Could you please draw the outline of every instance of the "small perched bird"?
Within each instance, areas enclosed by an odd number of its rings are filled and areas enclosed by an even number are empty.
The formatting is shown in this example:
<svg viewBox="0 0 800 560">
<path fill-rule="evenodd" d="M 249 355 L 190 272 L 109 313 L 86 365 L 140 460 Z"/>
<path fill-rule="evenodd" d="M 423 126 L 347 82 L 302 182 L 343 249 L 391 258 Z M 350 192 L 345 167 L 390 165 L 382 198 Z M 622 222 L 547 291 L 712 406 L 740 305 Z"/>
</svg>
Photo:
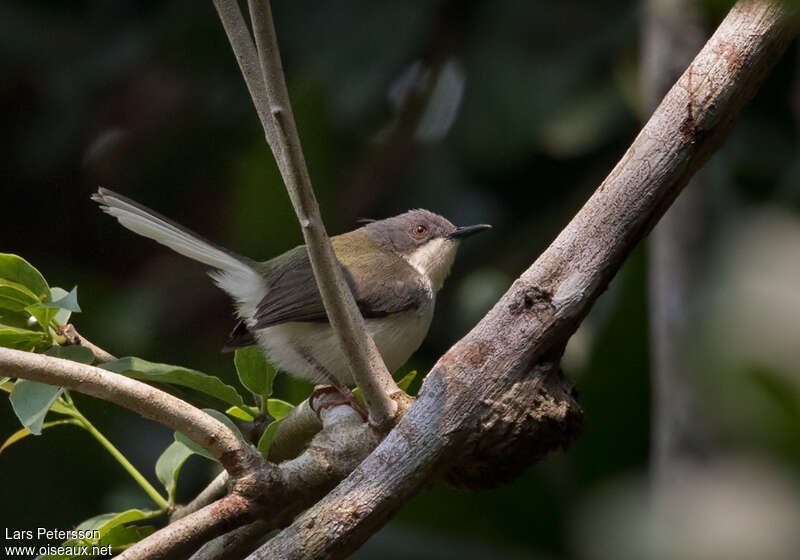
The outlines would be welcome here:
<svg viewBox="0 0 800 560">
<path fill-rule="evenodd" d="M 215 245 L 180 225 L 141 205 L 108 189 L 101 188 L 91 197 L 109 214 L 130 230 L 166 246 L 183 255 L 215 268 L 210 274 L 219 287 L 233 298 L 240 320 L 232 332 L 227 349 L 258 344 L 275 367 L 301 379 L 333 385 L 341 390 L 354 385 L 353 377 L 328 320 L 313 274 L 306 246 L 298 246 L 268 261 L 258 262 Z M 443 217 L 418 208 L 388 219 L 370 221 L 358 229 L 331 238 L 334 252 L 365 321 L 366 326 L 390 372 L 402 366 L 420 346 L 430 326 L 436 297 L 451 269 L 461 239 L 492 227 L 485 224 L 457 227 Z"/>
</svg>

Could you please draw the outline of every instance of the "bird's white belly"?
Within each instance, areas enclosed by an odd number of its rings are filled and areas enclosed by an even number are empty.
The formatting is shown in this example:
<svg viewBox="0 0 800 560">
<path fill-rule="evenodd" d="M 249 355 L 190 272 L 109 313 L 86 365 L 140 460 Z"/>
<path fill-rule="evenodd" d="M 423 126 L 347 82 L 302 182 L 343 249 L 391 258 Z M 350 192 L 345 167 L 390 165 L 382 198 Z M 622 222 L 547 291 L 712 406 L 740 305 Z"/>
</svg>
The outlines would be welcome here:
<svg viewBox="0 0 800 560">
<path fill-rule="evenodd" d="M 265 328 L 256 333 L 257 340 L 269 359 L 275 367 L 292 375 L 316 383 L 330 383 L 321 369 L 312 364 L 318 364 L 342 383 L 352 387 L 355 383 L 335 335 L 328 323 L 290 322 Z M 422 308 L 395 314 L 385 317 L 365 320 L 366 327 L 384 360 L 389 371 L 393 372 L 403 365 L 420 346 L 428 331 L 433 313 L 434 305 L 432 301 Z"/>
</svg>

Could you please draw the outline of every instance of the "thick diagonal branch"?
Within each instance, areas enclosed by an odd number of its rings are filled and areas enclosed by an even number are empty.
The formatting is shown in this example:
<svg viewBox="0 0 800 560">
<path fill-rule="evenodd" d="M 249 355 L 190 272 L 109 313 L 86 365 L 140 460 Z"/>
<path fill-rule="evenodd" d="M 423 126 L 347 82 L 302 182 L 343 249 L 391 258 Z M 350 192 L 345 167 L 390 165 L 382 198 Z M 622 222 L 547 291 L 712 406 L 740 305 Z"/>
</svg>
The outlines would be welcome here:
<svg viewBox="0 0 800 560">
<path fill-rule="evenodd" d="M 616 167 L 552 244 L 466 337 L 445 354 L 427 377 L 419 398 L 391 433 L 361 465 L 331 493 L 250 557 L 255 558 L 340 558 L 356 548 L 387 521 L 430 477 L 459 465 L 485 461 L 488 476 L 507 462 L 538 457 L 503 443 L 514 438 L 532 413 L 544 415 L 546 422 L 531 425 L 532 430 L 521 438 L 528 446 L 554 447 L 567 442 L 572 433 L 558 420 L 571 411 L 568 399 L 553 399 L 545 386 L 558 380 L 556 362 L 565 343 L 637 243 L 646 236 L 696 170 L 703 165 L 721 143 L 737 114 L 796 33 L 794 14 L 783 3 L 749 0 L 738 3 L 662 102 Z M 518 410 L 526 395 L 542 395 L 543 400 L 526 412 Z"/>
</svg>

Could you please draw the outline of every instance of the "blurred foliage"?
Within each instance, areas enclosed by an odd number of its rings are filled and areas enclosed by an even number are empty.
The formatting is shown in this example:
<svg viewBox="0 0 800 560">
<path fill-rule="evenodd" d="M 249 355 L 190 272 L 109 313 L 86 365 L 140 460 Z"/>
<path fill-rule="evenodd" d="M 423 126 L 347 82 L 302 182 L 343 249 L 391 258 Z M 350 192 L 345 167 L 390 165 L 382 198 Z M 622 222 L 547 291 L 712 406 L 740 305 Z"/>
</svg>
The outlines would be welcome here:
<svg viewBox="0 0 800 560">
<path fill-rule="evenodd" d="M 292 98 L 311 173 L 330 232 L 352 230 L 358 217 L 385 217 L 413 207 L 428 207 L 459 223 L 492 222 L 493 232 L 465 243 L 439 301 L 432 329 L 422 348 L 400 372 L 427 371 L 437 357 L 468 330 L 549 243 L 616 162 L 639 128 L 638 58 L 641 3 L 617 0 L 594 2 L 394 2 L 352 0 L 341 2 L 275 2 L 273 7 Z M 0 4 L 0 111 L 6 146 L 0 167 L 4 180 L 0 251 L 20 254 L 41 268 L 53 284 L 80 286 L 82 313 L 76 320 L 80 332 L 115 355 L 131 355 L 213 374 L 238 387 L 232 356 L 218 352 L 234 323 L 226 297 L 212 286 L 201 267 L 126 231 L 96 210 L 88 195 L 99 185 L 111 187 L 250 257 L 264 260 L 300 243 L 301 235 L 211 2 L 9 0 Z M 751 488 L 769 504 L 762 482 L 779 471 L 785 500 L 770 511 L 797 511 L 791 499 L 800 458 L 796 410 L 800 409 L 796 233 L 800 203 L 798 141 L 800 101 L 796 47 L 791 47 L 739 120 L 725 147 L 712 160 L 715 242 L 709 252 L 707 289 L 694 310 L 698 326 L 690 349 L 706 364 L 703 408 L 715 422 L 715 452 L 759 457 Z M 421 493 L 359 553 L 359 557 L 460 558 L 495 556 L 511 558 L 595 558 L 575 543 L 601 546 L 617 534 L 599 521 L 630 520 L 621 476 L 641 476 L 647 470 L 650 412 L 644 250 L 631 257 L 570 345 L 564 365 L 586 409 L 585 433 L 570 450 L 542 462 L 513 484 L 489 492 L 464 494 L 438 485 Z M 0 526 L 69 528 L 99 512 L 153 506 L 118 464 L 77 430 L 58 428 L 41 440 L 28 436 L 0 454 L 2 473 L 39 484 L 6 484 L 3 503 L 27 503 L 29 508 L 3 508 Z M 75 405 L 157 486 L 151 466 L 174 439 L 170 431 L 104 402 L 74 394 Z M 211 478 L 207 460 L 187 459 L 175 500 L 187 500 Z M 295 403 L 310 389 L 279 374 L 274 381 L 275 396 Z M 730 1 L 704 2 L 708 31 L 718 23 Z M 0 437 L 19 429 L 10 406 L 0 407 Z M 435 97 L 438 115 L 426 112 Z"/>
</svg>

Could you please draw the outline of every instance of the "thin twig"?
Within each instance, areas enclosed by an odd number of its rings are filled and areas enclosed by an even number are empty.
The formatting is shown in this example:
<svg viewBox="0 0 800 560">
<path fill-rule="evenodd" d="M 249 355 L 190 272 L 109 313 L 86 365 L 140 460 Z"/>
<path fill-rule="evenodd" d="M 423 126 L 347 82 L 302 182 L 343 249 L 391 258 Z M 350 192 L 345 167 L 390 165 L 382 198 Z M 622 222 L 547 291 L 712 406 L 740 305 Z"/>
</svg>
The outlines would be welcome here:
<svg viewBox="0 0 800 560">
<path fill-rule="evenodd" d="M 269 460 L 276 463 L 296 457 L 305 448 L 308 443 L 322 428 L 322 423 L 319 416 L 306 399 L 293 408 L 287 416 L 283 418 L 279 424 L 269 450 Z"/>
<path fill-rule="evenodd" d="M 136 380 L 96 367 L 58 358 L 0 347 L 0 372 L 9 377 L 17 377 L 63 387 L 109 401 L 129 409 L 182 433 L 212 454 L 234 478 L 244 474 L 255 465 L 263 463 L 260 455 L 251 447 L 239 440 L 227 426 L 195 407 L 161 390 Z"/>
<path fill-rule="evenodd" d="M 236 0 L 212 0 L 218 13 L 235 56 L 265 133 L 268 144 L 274 153 L 279 149 L 273 122 L 270 114 L 267 93 L 262 85 L 263 81 L 258 56 L 251 36 Z"/>
<path fill-rule="evenodd" d="M 258 54 L 260 59 L 264 85 L 277 135 L 279 150 L 273 150 L 303 233 L 315 277 L 329 321 L 336 334 L 354 377 L 364 396 L 372 424 L 382 428 L 389 427 L 399 407 L 390 395 L 401 392 L 392 378 L 366 329 L 364 320 L 346 283 L 325 229 L 307 169 L 286 86 L 269 1 L 250 0 L 249 4 Z"/>
<path fill-rule="evenodd" d="M 243 558 L 255 548 L 257 542 L 272 529 L 271 524 L 264 520 L 258 520 L 243 526 L 208 542 L 189 558 L 192 560 L 218 560 Z"/>
<path fill-rule="evenodd" d="M 199 510 L 224 496 L 229 487 L 230 477 L 226 471 L 222 471 L 191 501 L 187 504 L 183 506 L 175 508 L 170 517 L 170 524 Z"/>
<path fill-rule="evenodd" d="M 93 343 L 81 335 L 72 324 L 67 324 L 62 327 L 58 333 L 64 336 L 68 344 L 73 345 L 79 345 L 87 348 L 93 353 L 95 360 L 94 364 L 98 364 L 111 361 L 116 360 L 116 357 Z"/>
</svg>

